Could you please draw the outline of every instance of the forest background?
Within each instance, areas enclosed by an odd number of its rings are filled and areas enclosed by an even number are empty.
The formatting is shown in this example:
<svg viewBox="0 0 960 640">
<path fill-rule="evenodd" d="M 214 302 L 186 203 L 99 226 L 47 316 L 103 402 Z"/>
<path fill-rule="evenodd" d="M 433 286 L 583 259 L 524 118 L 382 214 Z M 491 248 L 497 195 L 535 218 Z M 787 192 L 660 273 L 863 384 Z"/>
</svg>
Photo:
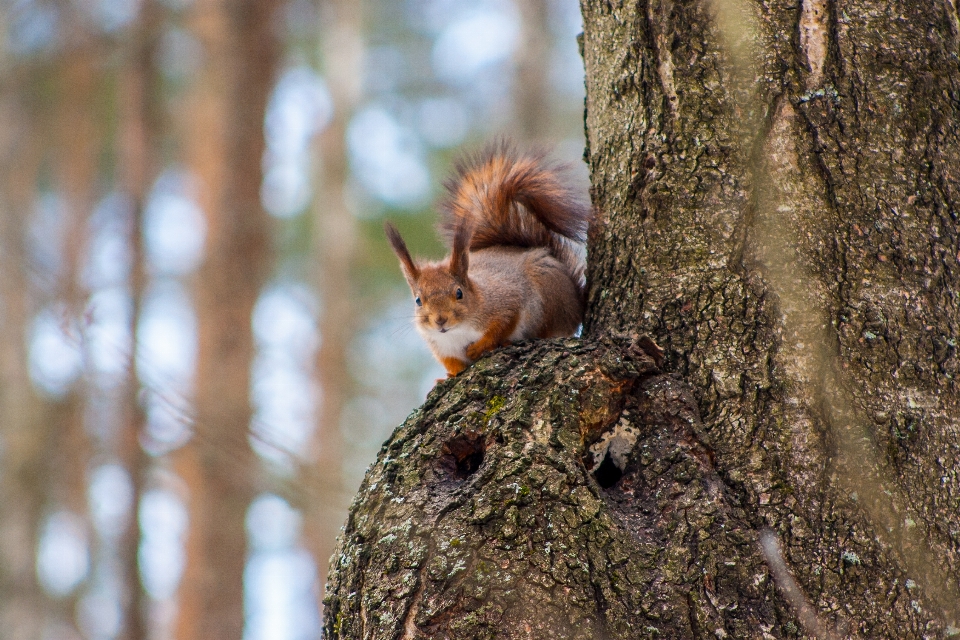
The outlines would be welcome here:
<svg viewBox="0 0 960 640">
<path fill-rule="evenodd" d="M 320 633 L 320 585 L 350 498 L 384 439 L 425 396 L 441 372 L 412 328 L 409 295 L 382 235 L 383 219 L 395 220 L 417 255 L 439 256 L 432 206 L 457 155 L 499 135 L 554 148 L 553 158 L 570 163 L 585 193 L 587 180 L 582 161 L 583 67 L 576 45 L 581 16 L 575 0 L 5 0 L 0 3 L 0 548 L 0 628 L 7 639 L 234 638 L 281 640 L 316 638 Z"/>
</svg>

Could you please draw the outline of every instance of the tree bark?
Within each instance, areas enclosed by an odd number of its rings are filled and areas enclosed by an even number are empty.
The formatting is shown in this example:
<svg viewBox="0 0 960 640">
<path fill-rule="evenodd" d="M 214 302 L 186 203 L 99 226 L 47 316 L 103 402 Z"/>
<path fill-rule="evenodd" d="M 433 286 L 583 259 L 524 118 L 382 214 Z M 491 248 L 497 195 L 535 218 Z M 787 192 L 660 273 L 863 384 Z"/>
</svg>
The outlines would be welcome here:
<svg viewBox="0 0 960 640">
<path fill-rule="evenodd" d="M 482 360 L 454 381 L 440 385 L 384 447 L 355 502 L 332 569 L 325 626 L 330 638 L 941 637 L 959 634 L 960 498 L 956 337 L 958 324 L 957 123 L 960 107 L 959 24 L 953 3 L 688 1 L 584 2 L 587 154 L 597 215 L 589 234 L 589 302 L 582 340 L 511 347 Z M 636 338 L 647 331 L 666 352 L 661 374 Z"/>
</svg>

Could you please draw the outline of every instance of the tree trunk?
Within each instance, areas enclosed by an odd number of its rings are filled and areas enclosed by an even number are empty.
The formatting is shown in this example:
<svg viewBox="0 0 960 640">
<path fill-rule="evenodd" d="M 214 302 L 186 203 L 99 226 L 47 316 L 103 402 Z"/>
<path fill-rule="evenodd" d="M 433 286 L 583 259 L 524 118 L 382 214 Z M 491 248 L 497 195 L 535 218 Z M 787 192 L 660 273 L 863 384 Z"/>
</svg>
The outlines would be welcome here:
<svg viewBox="0 0 960 640">
<path fill-rule="evenodd" d="M 326 129 L 317 136 L 314 146 L 319 166 L 315 174 L 317 189 L 313 211 L 315 267 L 316 284 L 322 301 L 319 325 L 321 340 L 314 371 L 322 394 L 311 454 L 315 467 L 304 481 L 313 485 L 315 500 L 306 506 L 305 536 L 317 562 L 320 586 L 326 582 L 326 571 L 350 497 L 344 486 L 343 476 L 345 448 L 341 428 L 341 415 L 354 387 L 348 365 L 349 353 L 359 321 L 352 272 L 358 241 L 357 222 L 349 208 L 348 183 L 349 173 L 346 130 L 360 95 L 364 44 L 362 38 L 365 3 L 360 0 L 336 0 L 323 3 L 321 63 L 333 103 L 333 117 Z"/>
<path fill-rule="evenodd" d="M 520 16 L 521 34 L 519 46 L 515 55 L 516 73 L 513 89 L 515 130 L 514 135 L 525 143 L 543 144 L 551 133 L 555 111 L 550 92 L 550 70 L 552 54 L 549 20 L 549 8 L 547 0 L 525 0 L 518 4 Z"/>
<path fill-rule="evenodd" d="M 588 158 L 597 217 L 589 232 L 589 311 L 581 341 L 545 342 L 501 350 L 437 389 L 384 446 L 353 507 L 330 578 L 326 633 L 340 638 L 941 637 L 960 634 L 960 496 L 956 338 L 958 274 L 957 191 L 960 27 L 954 5 L 895 2 L 590 2 L 584 1 Z M 648 332 L 667 352 L 661 374 L 643 347 L 636 332 Z"/>
<path fill-rule="evenodd" d="M 200 77 L 192 127 L 193 163 L 206 191 L 200 202 L 207 217 L 206 256 L 196 288 L 198 323 L 198 360 L 195 434 L 184 462 L 191 493 L 187 568 L 182 580 L 177 636 L 181 640 L 233 640 L 243 635 L 243 576 L 247 558 L 245 516 L 256 485 L 257 467 L 248 439 L 252 410 L 250 400 L 250 372 L 254 354 L 251 313 L 273 261 L 269 220 L 259 201 L 264 147 L 263 121 L 279 55 L 275 17 L 276 0 L 240 0 L 224 3 L 211 0 L 195 3 L 194 26 L 204 45 L 208 65 Z"/>
<path fill-rule="evenodd" d="M 31 318 L 30 279 L 27 267 L 27 212 L 31 207 L 42 155 L 36 114 L 22 97 L 23 76 L 15 76 L 0 96 L 0 165 L 2 172 L 0 211 L 0 297 L 2 301 L 0 343 L 0 415 L 4 416 L 0 429 L 0 537 L 0 627 L 10 640 L 31 640 L 41 636 L 46 602 L 36 571 L 36 555 L 44 504 L 47 496 L 45 448 L 53 428 L 40 419 L 42 402 L 35 393 L 28 374 L 29 357 L 26 339 Z"/>
<path fill-rule="evenodd" d="M 126 365 L 127 375 L 124 403 L 124 426 L 119 439 L 118 454 L 131 478 L 132 495 L 130 516 L 120 544 L 120 562 L 123 567 L 125 586 L 123 640 L 147 640 L 149 627 L 147 607 L 148 598 L 140 578 L 139 552 L 142 539 L 138 515 L 142 497 L 145 490 L 150 461 L 141 444 L 146 417 L 140 398 L 142 372 L 139 365 L 142 356 L 138 335 L 148 278 L 144 242 L 144 214 L 150 187 L 156 176 L 158 161 L 156 150 L 160 137 L 160 116 L 155 91 L 158 80 L 155 62 L 162 15 L 158 3 L 153 0 L 144 0 L 128 46 L 128 62 L 122 72 L 119 89 L 120 129 L 118 155 L 122 160 L 121 184 L 131 201 L 131 227 L 129 231 L 130 264 L 129 291 L 132 306 L 128 328 L 131 338 L 130 350 Z"/>
</svg>

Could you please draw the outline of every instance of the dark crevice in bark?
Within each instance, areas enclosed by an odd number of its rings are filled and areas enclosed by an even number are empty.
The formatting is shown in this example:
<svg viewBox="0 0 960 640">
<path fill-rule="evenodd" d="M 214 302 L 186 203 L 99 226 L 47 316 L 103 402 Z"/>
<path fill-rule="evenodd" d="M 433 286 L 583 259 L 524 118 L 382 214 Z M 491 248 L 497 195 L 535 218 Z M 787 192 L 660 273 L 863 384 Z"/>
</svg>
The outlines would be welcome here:
<svg viewBox="0 0 960 640">
<path fill-rule="evenodd" d="M 364 637 L 476 638 L 799 637 L 806 633 L 775 585 L 757 548 L 757 531 L 768 526 L 781 542 L 783 559 L 826 626 L 863 637 L 938 637 L 947 624 L 935 586 L 957 572 L 960 450 L 956 445 L 956 361 L 958 250 L 952 182 L 958 143 L 945 124 L 957 120 L 959 70 L 943 53 L 920 4 L 828 1 L 826 55 L 818 85 L 802 67 L 796 4 L 763 3 L 757 25 L 757 74 L 737 71 L 703 2 L 651 3 L 584 5 L 588 151 L 597 219 L 589 233 L 589 309 L 581 341 L 550 341 L 498 350 L 455 379 L 442 384 L 396 433 L 367 477 L 337 556 L 328 603 L 330 637 L 354 638 L 357 608 L 371 617 Z M 657 47 L 671 53 L 678 108 L 669 114 Z M 631 338 L 612 336 L 648 330 L 667 352 L 657 362 Z M 940 554 L 932 568 L 909 546 L 918 540 Z"/>
<path fill-rule="evenodd" d="M 741 602 L 725 628 L 749 638 L 748 629 L 773 628 L 770 585 L 754 579 L 766 571 L 754 545 L 753 526 L 714 470 L 710 452 L 697 432 L 698 416 L 689 389 L 677 378 L 660 373 L 653 358 L 632 342 L 556 341 L 500 350 L 457 379 L 431 411 L 418 410 L 385 447 L 369 474 L 354 513 L 377 514 L 351 519 L 335 561 L 327 603 L 327 637 L 409 638 L 452 637 L 629 638 L 658 630 L 662 637 L 690 638 L 689 616 L 719 624 L 715 598 Z M 622 466 L 622 479 L 604 489 L 594 480 L 597 465 L 588 470 L 589 447 L 606 445 L 605 458 Z M 484 463 L 467 479 L 451 478 L 449 456 L 467 458 L 485 441 Z M 729 569 L 710 540 L 732 535 L 747 544 Z M 431 527 L 427 545 L 410 519 L 414 513 L 444 513 Z M 697 586 L 702 567 L 724 578 L 715 595 Z M 678 509 L 685 513 L 680 530 L 665 524 L 662 515 Z M 655 580 L 641 567 L 669 564 L 669 575 Z M 378 573 L 365 593 L 354 590 L 358 575 Z M 457 509 L 444 508 L 457 494 L 471 496 Z M 689 613 L 686 593 L 695 593 L 694 614 Z M 547 391 L 546 399 L 536 400 L 536 389 Z M 417 460 L 435 460 L 428 471 Z M 370 619 L 361 630 L 357 617 Z M 444 415 L 461 416 L 451 424 Z"/>
<path fill-rule="evenodd" d="M 625 474 L 613 461 L 612 457 L 607 453 L 592 474 L 598 485 L 603 489 L 609 489 L 614 487 Z"/>
<path fill-rule="evenodd" d="M 802 260 L 773 283 L 753 270 L 749 246 L 722 266 L 706 268 L 708 254 L 680 253 L 705 238 L 722 248 L 724 226 L 750 231 L 757 223 L 757 180 L 745 172 L 757 162 L 733 144 L 720 144 L 711 156 L 702 141 L 723 136 L 737 141 L 741 127 L 713 103 L 703 84 L 723 70 L 689 5 L 675 10 L 686 40 L 707 43 L 701 57 L 679 55 L 690 65 L 674 73 L 681 109 L 666 127 L 662 96 L 620 95 L 616 104 L 603 101 L 610 82 L 622 72 L 607 55 L 631 36 L 585 3 L 584 55 L 588 70 L 588 124 L 595 203 L 608 210 L 591 234 L 592 271 L 618 286 L 618 294 L 597 295 L 584 335 L 599 335 L 633 319 L 667 346 L 668 365 L 693 384 L 723 479 L 755 513 L 771 524 L 797 531 L 784 549 L 799 563 L 799 579 L 818 605 L 840 610 L 840 583 L 859 573 L 878 576 L 879 585 L 868 599 L 855 597 L 860 632 L 895 633 L 898 615 L 913 629 L 937 629 L 927 614 L 902 606 L 893 613 L 873 606 L 887 597 L 906 603 L 903 570 L 892 565 L 893 550 L 875 542 L 871 528 L 879 526 L 837 481 L 828 446 L 834 430 L 853 423 L 898 466 L 890 479 L 910 495 L 926 495 L 911 508 L 917 524 L 942 510 L 919 481 L 919 468 L 932 462 L 927 433 L 951 433 L 950 425 L 896 390 L 952 389 L 936 402 L 956 406 L 955 384 L 948 375 L 937 381 L 927 371 L 947 372 L 951 346 L 945 338 L 923 337 L 922 315 L 946 337 L 956 332 L 956 321 L 941 322 L 918 306 L 899 311 L 907 300 L 955 318 L 953 299 L 933 303 L 926 291 L 953 290 L 953 221 L 943 212 L 944 229 L 928 233 L 935 241 L 916 236 L 917 216 L 951 210 L 945 188 L 923 200 L 900 188 L 900 175 L 936 188 L 934 157 L 954 157 L 957 141 L 935 136 L 939 114 L 956 114 L 956 97 L 937 94 L 956 83 L 956 60 L 948 62 L 932 91 L 926 67 L 937 68 L 939 52 L 922 7 L 905 3 L 829 2 L 825 19 L 827 47 L 821 84 L 803 88 L 796 7 L 766 3 L 757 41 L 763 60 L 788 61 L 789 70 L 766 65 L 756 89 L 763 105 L 781 90 L 799 118 L 794 174 L 776 177 L 778 191 L 802 179 L 791 207 L 768 214 L 775 224 L 793 225 L 784 244 Z M 631 131 L 624 107 L 655 110 L 633 148 L 657 149 L 656 171 L 625 180 L 617 164 L 647 162 L 636 153 L 625 161 L 620 143 Z M 823 311 L 822 329 L 804 329 L 811 342 L 782 324 L 782 317 L 803 317 L 803 307 Z M 813 344 L 821 363 L 795 374 L 797 357 L 807 357 Z M 848 406 L 844 411 L 817 409 L 824 396 L 836 394 Z M 837 545 L 848 545 L 851 557 L 872 558 L 858 566 L 839 563 Z M 736 84 L 723 80 L 721 103 L 736 104 Z M 646 17 L 648 6 L 619 8 L 618 16 Z M 634 40 L 645 48 L 636 58 L 655 54 L 647 34 Z M 872 310 L 883 308 L 885 320 L 879 329 L 870 326 Z M 912 125 L 911 115 L 930 110 L 929 124 Z M 617 240 L 625 236 L 643 239 L 637 252 Z M 903 279 L 878 280 L 888 263 Z M 925 268 L 933 277 L 918 289 L 915 275 Z M 770 30 L 782 25 L 792 31 L 784 38 Z M 893 433 L 913 433 L 891 447 Z M 781 295 L 784 284 L 795 287 L 800 294 Z M 913 329 L 893 330 L 912 316 Z M 710 158 L 719 177 L 711 185 Z M 891 36 L 877 37 L 887 23 Z M 821 380 L 823 366 L 834 371 Z"/>
<path fill-rule="evenodd" d="M 486 446 L 482 434 L 473 432 L 469 432 L 455 437 L 444 444 L 441 450 L 441 457 L 438 463 L 440 468 L 446 476 L 455 481 L 462 482 L 475 473 L 483 463 Z"/>
</svg>

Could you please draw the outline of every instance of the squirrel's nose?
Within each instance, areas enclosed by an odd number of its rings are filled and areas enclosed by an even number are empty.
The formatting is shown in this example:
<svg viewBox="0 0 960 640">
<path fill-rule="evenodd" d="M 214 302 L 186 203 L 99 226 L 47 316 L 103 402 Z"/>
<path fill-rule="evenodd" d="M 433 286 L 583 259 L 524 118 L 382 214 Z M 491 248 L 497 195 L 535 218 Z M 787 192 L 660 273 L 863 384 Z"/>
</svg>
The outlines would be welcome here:
<svg viewBox="0 0 960 640">
<path fill-rule="evenodd" d="M 443 327 L 447 320 L 447 318 L 441 315 L 436 317 L 436 323 L 439 327 Z"/>
</svg>

